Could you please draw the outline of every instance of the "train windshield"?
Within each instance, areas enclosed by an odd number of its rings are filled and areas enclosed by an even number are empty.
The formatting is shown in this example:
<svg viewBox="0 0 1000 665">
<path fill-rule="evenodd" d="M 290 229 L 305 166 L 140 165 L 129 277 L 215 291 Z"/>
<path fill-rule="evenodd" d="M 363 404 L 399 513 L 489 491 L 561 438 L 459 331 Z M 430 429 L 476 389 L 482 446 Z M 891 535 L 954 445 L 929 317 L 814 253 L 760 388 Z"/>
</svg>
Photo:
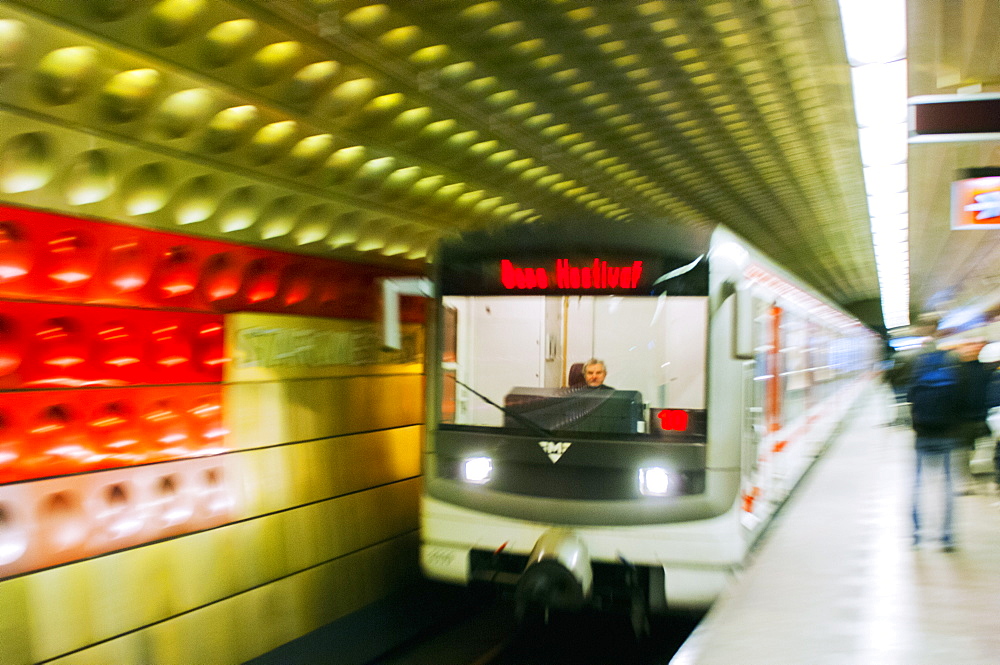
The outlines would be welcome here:
<svg viewBox="0 0 1000 665">
<path fill-rule="evenodd" d="M 692 441 L 704 438 L 708 309 L 707 298 L 700 295 L 456 295 L 443 297 L 444 319 L 440 421 L 441 428 L 506 428 L 541 435 L 551 434 Z"/>
</svg>

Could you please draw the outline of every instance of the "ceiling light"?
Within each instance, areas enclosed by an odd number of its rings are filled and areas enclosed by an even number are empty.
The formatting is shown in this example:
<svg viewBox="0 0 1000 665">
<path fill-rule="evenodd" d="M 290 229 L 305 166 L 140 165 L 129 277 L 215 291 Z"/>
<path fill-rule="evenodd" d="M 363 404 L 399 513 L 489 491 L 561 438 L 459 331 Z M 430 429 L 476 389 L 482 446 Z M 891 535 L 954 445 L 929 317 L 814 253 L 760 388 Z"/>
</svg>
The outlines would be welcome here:
<svg viewBox="0 0 1000 665">
<path fill-rule="evenodd" d="M 895 62 L 874 64 L 852 68 L 852 77 L 856 115 L 859 127 L 906 123 L 908 114 L 906 60 L 900 60 Z"/>
<path fill-rule="evenodd" d="M 869 211 L 884 323 L 887 329 L 909 325 L 909 275 L 907 203 L 901 198 L 906 196 L 906 162 L 908 151 L 906 35 L 906 0 L 839 0 L 848 61 L 852 68 L 852 80 L 862 160 L 869 199 Z"/>
<path fill-rule="evenodd" d="M 867 167 L 863 169 L 866 189 L 869 195 L 875 195 L 883 193 L 906 193 L 908 185 L 907 181 L 908 173 L 906 163 Z"/>
<path fill-rule="evenodd" d="M 859 136 L 863 166 L 874 166 L 900 164 L 907 162 L 908 146 L 907 140 L 908 130 L 906 123 L 895 125 L 884 125 L 859 129 Z"/>
<path fill-rule="evenodd" d="M 873 219 L 876 218 L 902 214 L 908 212 L 908 195 L 905 191 L 896 193 L 884 193 L 868 196 L 868 202 L 869 214 Z"/>
<path fill-rule="evenodd" d="M 906 30 L 906 7 L 905 0 L 839 0 L 849 64 L 853 66 L 894 61 L 905 58 L 907 41 Z"/>
</svg>

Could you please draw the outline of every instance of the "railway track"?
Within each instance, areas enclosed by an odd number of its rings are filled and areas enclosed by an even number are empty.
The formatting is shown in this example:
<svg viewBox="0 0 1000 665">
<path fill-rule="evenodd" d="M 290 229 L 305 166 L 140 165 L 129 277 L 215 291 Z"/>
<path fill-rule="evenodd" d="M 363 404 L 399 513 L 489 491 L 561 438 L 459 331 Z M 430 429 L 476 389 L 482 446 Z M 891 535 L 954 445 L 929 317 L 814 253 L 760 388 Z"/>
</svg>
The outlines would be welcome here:
<svg viewBox="0 0 1000 665">
<path fill-rule="evenodd" d="M 385 655 L 371 665 L 665 665 L 695 627 L 700 617 L 686 614 L 673 615 L 650 636 L 638 640 L 634 635 L 628 617 L 598 613 L 560 614 L 550 616 L 548 624 L 538 622 L 526 625 L 517 625 L 510 601 L 500 599 L 470 607 L 470 612 L 445 625 L 441 625 Z"/>
</svg>

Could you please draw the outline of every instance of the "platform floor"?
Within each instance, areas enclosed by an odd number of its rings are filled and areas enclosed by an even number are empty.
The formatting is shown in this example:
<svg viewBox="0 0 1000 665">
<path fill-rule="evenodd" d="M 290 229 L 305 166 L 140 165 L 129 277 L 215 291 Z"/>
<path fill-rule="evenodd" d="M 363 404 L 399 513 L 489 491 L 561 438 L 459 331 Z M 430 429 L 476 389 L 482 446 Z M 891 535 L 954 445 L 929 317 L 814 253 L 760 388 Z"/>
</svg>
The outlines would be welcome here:
<svg viewBox="0 0 1000 665">
<path fill-rule="evenodd" d="M 846 428 L 817 463 L 781 512 L 745 569 L 671 661 L 670 665 L 991 665 L 1000 664 L 1000 503 L 984 477 L 971 494 L 956 496 L 955 511 L 956 552 L 944 552 L 937 540 L 926 538 L 920 547 L 912 547 L 910 517 L 914 459 L 912 429 L 889 425 L 893 418 L 890 393 L 876 389 L 862 399 Z M 924 514 L 931 528 L 939 526 L 941 486 L 925 486 Z"/>
</svg>

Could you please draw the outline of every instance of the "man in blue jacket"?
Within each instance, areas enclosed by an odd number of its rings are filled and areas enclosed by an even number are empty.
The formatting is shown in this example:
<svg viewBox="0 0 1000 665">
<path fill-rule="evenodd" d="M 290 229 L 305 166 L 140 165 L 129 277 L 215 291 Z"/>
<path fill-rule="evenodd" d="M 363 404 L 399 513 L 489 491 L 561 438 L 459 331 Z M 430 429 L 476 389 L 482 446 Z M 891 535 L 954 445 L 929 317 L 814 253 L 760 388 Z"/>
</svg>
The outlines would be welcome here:
<svg viewBox="0 0 1000 665">
<path fill-rule="evenodd" d="M 962 413 L 965 403 L 958 358 L 954 354 L 938 348 L 936 341 L 944 334 L 935 321 L 925 346 L 914 360 L 912 377 L 907 396 L 911 406 L 912 426 L 915 432 L 916 465 L 913 492 L 913 546 L 919 546 L 922 536 L 920 507 L 922 471 L 929 464 L 940 464 L 944 474 L 944 515 L 941 539 L 944 550 L 949 552 L 955 549 L 953 529 L 954 495 L 951 468 L 951 455 L 960 440 L 962 427 Z"/>
</svg>

